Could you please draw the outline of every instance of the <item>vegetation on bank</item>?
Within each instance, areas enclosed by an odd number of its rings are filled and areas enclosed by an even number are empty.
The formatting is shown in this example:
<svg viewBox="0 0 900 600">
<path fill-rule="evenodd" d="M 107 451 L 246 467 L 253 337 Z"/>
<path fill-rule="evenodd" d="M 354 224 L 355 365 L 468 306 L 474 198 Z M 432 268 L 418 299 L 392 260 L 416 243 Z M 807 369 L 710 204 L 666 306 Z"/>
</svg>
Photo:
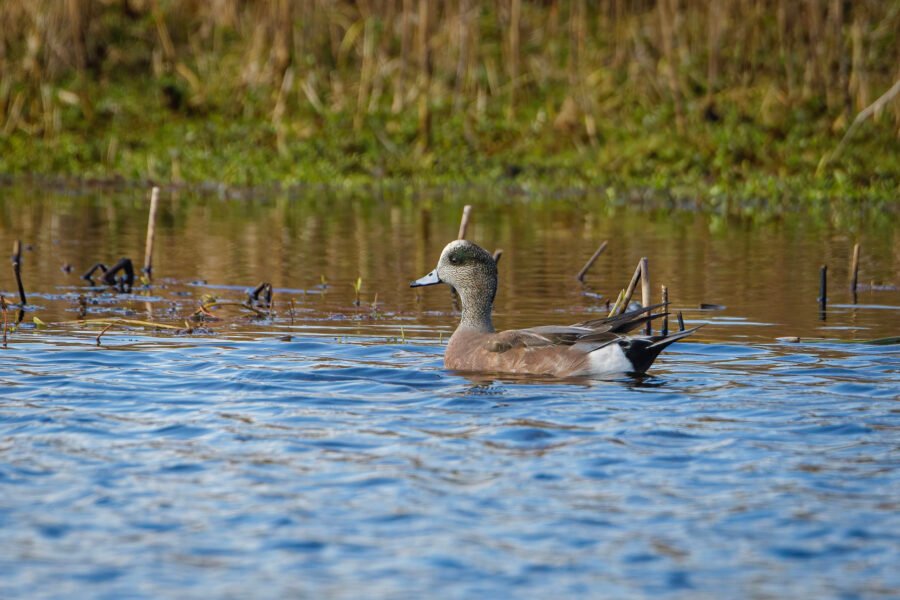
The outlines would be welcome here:
<svg viewBox="0 0 900 600">
<path fill-rule="evenodd" d="M 583 185 L 659 189 L 684 195 L 896 198 L 900 182 L 900 101 L 886 102 L 833 157 L 852 120 L 898 80 L 900 4 L 875 0 L 792 2 L 788 0 L 633 0 L 457 1 L 397 0 L 291 2 L 123 0 L 6 0 L 0 12 L 0 172 L 181 182 L 215 181 L 230 184 L 345 182 L 399 179 L 430 183 L 469 181 L 561 186 Z"/>
</svg>

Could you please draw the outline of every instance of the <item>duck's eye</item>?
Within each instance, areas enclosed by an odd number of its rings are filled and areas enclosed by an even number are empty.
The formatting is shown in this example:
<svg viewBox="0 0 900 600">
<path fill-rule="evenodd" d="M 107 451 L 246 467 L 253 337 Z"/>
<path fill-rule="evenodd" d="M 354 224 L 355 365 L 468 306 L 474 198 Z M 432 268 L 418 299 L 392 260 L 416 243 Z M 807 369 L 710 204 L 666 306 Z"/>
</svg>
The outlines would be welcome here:
<svg viewBox="0 0 900 600">
<path fill-rule="evenodd" d="M 454 265 L 460 264 L 461 260 L 457 255 L 453 255 L 451 254 L 448 258 L 449 262 Z"/>
</svg>

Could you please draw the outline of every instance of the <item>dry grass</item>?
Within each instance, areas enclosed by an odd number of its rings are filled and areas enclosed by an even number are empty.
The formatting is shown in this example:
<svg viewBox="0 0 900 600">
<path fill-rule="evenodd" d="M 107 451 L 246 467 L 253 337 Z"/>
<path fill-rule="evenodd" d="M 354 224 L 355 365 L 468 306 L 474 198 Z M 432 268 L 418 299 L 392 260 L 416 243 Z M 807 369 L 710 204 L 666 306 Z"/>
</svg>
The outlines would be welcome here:
<svg viewBox="0 0 900 600">
<path fill-rule="evenodd" d="M 525 118 L 522 105 L 540 103 L 539 118 L 552 125 L 552 132 L 590 145 L 596 141 L 598 121 L 613 118 L 625 103 L 642 107 L 670 106 L 678 130 L 700 120 L 717 118 L 713 106 L 734 105 L 765 123 L 792 106 L 814 106 L 841 131 L 853 115 L 871 103 L 900 76 L 900 3 L 877 0 L 606 0 L 480 1 L 378 0 L 321 0 L 250 2 L 236 0 L 4 0 L 0 10 L 0 131 L 52 136 L 64 126 L 60 110 L 76 106 L 89 122 L 98 108 L 97 87 L 141 77 L 161 81 L 164 101 L 176 109 L 244 114 L 251 110 L 270 121 L 281 143 L 295 114 L 352 115 L 354 127 L 362 127 L 370 113 L 418 113 L 418 142 L 427 146 L 435 111 L 460 116 L 465 125 L 497 114 L 512 122 Z M 900 106 L 894 102 L 881 122 L 900 125 Z"/>
</svg>

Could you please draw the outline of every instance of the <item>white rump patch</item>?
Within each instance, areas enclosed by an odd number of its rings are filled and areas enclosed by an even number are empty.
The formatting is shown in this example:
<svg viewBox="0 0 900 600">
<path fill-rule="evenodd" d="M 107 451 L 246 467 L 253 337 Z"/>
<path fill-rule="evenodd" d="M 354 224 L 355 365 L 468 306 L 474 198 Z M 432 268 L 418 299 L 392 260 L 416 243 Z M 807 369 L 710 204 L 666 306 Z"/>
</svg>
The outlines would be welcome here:
<svg viewBox="0 0 900 600">
<path fill-rule="evenodd" d="M 603 375 L 630 372 L 634 370 L 634 366 L 626 356 L 623 350 L 618 343 L 611 343 L 589 354 L 590 366 L 590 375 Z"/>
</svg>

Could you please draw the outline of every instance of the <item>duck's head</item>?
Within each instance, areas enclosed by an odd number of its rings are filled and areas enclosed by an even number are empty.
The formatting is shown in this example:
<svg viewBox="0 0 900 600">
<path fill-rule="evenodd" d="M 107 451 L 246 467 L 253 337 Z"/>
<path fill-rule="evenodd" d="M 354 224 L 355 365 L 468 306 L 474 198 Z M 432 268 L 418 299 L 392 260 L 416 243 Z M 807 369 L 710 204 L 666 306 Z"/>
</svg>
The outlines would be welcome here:
<svg viewBox="0 0 900 600">
<path fill-rule="evenodd" d="M 411 287 L 425 286 L 443 283 L 450 285 L 459 293 L 465 305 L 467 299 L 474 302 L 487 300 L 489 304 L 493 302 L 497 285 L 497 265 L 491 254 L 479 246 L 466 240 L 457 240 L 450 243 L 443 249 L 436 269 L 425 276 L 410 283 Z"/>
</svg>

